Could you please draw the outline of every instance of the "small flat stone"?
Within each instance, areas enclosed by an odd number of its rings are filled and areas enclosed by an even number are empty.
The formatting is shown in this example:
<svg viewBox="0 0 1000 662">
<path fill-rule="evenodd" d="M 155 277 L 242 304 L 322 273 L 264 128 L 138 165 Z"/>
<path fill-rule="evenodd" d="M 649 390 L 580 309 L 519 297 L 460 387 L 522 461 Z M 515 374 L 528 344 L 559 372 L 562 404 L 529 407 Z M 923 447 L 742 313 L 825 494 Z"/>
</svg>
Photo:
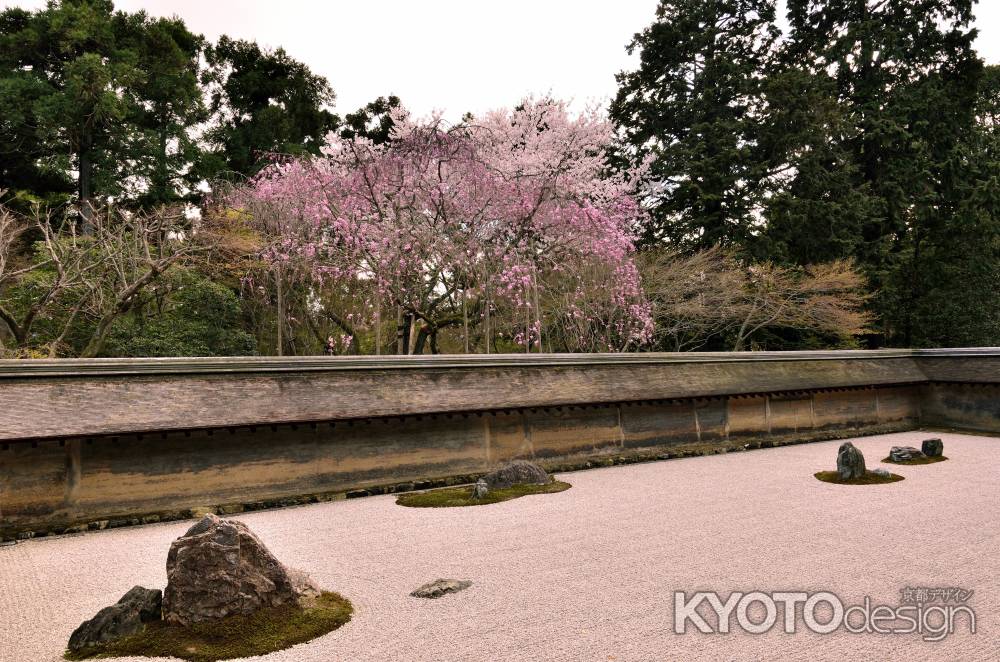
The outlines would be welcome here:
<svg viewBox="0 0 1000 662">
<path fill-rule="evenodd" d="M 872 469 L 872 473 L 878 476 L 887 478 L 891 476 L 891 474 L 888 470 L 881 468 Z"/>
<path fill-rule="evenodd" d="M 409 594 L 414 597 L 435 599 L 449 593 L 454 593 L 465 589 L 471 586 L 473 582 L 465 580 L 443 579 L 439 579 L 421 586 Z"/>
</svg>

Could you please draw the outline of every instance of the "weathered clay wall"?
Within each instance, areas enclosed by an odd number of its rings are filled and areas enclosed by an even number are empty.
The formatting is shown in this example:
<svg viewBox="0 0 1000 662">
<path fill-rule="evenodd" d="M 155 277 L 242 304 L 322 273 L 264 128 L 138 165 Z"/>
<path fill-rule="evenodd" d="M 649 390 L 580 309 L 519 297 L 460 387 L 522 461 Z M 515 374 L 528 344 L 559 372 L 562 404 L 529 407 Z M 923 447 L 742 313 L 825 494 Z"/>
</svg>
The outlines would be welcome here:
<svg viewBox="0 0 1000 662">
<path fill-rule="evenodd" d="M 185 509 L 243 503 L 280 502 L 283 498 L 317 495 L 481 473 L 503 460 L 524 456 L 554 463 L 678 449 L 708 451 L 742 447 L 746 441 L 793 436 L 797 441 L 820 437 L 832 430 L 858 431 L 912 427 L 917 420 L 918 387 L 886 387 L 788 395 L 733 397 L 501 411 L 475 414 L 373 419 L 348 422 L 243 427 L 12 443 L 0 452 L 0 523 L 0 537 L 12 537 L 23 531 L 54 531 L 101 520 L 182 516 Z"/>
<path fill-rule="evenodd" d="M 970 383 L 932 383 L 923 387 L 923 396 L 921 400 L 922 422 L 929 426 L 993 433 L 1000 433 L 1000 384 Z"/>
<path fill-rule="evenodd" d="M 81 360 L 0 361 L 0 379 L 4 408 L 0 416 L 0 441 L 224 426 L 338 420 L 374 417 L 655 400 L 924 382 L 925 376 L 909 351 L 874 352 L 810 352 L 596 355 L 537 355 L 461 357 L 343 357 L 204 359 Z"/>
<path fill-rule="evenodd" d="M 375 369 L 367 361 L 276 364 L 273 360 L 240 360 L 230 373 L 218 362 L 213 365 L 105 363 L 74 373 L 61 363 L 48 363 L 27 375 L 6 364 L 0 372 L 0 538 L 190 515 L 191 509 L 257 507 L 330 498 L 357 490 L 400 490 L 448 481 L 466 481 L 504 460 L 524 456 L 564 469 L 627 459 L 667 457 L 681 453 L 714 452 L 927 425 L 1000 432 L 1000 378 L 994 356 L 934 356 L 933 372 L 951 381 L 931 382 L 916 352 L 854 353 L 782 353 L 751 360 L 754 354 L 647 357 L 550 358 L 490 357 L 477 370 L 474 359 L 409 362 L 394 372 L 384 358 Z"/>
</svg>

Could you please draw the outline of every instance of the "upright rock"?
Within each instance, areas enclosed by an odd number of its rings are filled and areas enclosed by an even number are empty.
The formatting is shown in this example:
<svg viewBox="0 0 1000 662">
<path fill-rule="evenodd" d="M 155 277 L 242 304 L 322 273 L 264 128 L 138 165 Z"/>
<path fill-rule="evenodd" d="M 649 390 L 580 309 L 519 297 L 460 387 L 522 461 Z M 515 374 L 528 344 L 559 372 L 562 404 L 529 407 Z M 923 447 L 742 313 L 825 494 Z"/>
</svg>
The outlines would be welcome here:
<svg viewBox="0 0 1000 662">
<path fill-rule="evenodd" d="M 160 590 L 148 589 L 136 585 L 124 595 L 116 604 L 103 608 L 91 619 L 82 623 L 71 635 L 68 646 L 74 652 L 137 633 L 144 629 L 146 623 L 160 620 L 162 595 Z"/>
<path fill-rule="evenodd" d="M 863 455 L 860 450 L 853 446 L 852 442 L 846 442 L 839 447 L 837 461 L 837 467 L 839 478 L 845 480 L 864 477 L 866 473 L 865 461 Z"/>
<path fill-rule="evenodd" d="M 484 476 L 481 481 L 485 483 L 489 490 L 502 489 L 521 484 L 549 484 L 553 479 L 542 468 L 531 462 L 523 460 L 515 460 Z"/>
<path fill-rule="evenodd" d="M 933 438 L 931 439 L 927 439 L 922 442 L 922 453 L 928 457 L 940 457 L 943 453 L 943 441 L 939 438 Z"/>
<path fill-rule="evenodd" d="M 163 617 L 167 621 L 184 625 L 218 619 L 237 614 L 249 614 L 266 607 L 273 607 L 296 601 L 301 597 L 318 594 L 318 590 L 303 572 L 286 569 L 244 523 L 208 515 L 171 544 L 167 559 L 167 573 L 168 583 L 163 596 Z"/>
</svg>

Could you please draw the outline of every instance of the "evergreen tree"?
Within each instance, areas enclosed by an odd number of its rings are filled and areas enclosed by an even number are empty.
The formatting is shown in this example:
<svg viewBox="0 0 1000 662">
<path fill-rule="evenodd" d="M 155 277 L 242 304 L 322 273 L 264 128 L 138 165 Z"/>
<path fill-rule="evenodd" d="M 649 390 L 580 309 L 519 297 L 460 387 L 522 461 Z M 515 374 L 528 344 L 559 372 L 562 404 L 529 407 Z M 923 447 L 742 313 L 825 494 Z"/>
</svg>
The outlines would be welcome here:
<svg viewBox="0 0 1000 662">
<path fill-rule="evenodd" d="M 743 246 L 756 234 L 762 197 L 760 182 L 765 175 L 759 146 L 764 76 L 771 64 L 776 37 L 774 0 L 661 0 L 654 23 L 634 37 L 628 52 L 640 51 L 639 69 L 618 75 L 619 91 L 611 107 L 611 118 L 620 128 L 623 145 L 619 153 L 633 163 L 652 156 L 652 177 L 660 183 L 651 207 L 652 221 L 643 234 L 647 244 L 665 240 L 690 249 L 718 244 Z"/>
<path fill-rule="evenodd" d="M 340 129 L 340 135 L 346 139 L 351 139 L 357 136 L 363 136 L 378 144 L 388 142 L 393 125 L 390 113 L 401 106 L 401 100 L 393 94 L 387 97 L 379 97 L 353 113 L 348 113 L 344 118 L 343 125 Z"/>
<path fill-rule="evenodd" d="M 995 346 L 1000 343 L 1000 66 L 986 68 L 975 104 L 975 124 L 962 137 L 940 167 L 940 206 L 928 214 L 898 260 L 901 267 L 892 273 L 886 287 L 890 300 L 891 321 L 907 332 L 905 343 L 914 346 Z"/>
<path fill-rule="evenodd" d="M 179 18 L 151 18 L 143 12 L 133 14 L 119 14 L 116 20 L 120 43 L 134 54 L 140 75 L 126 92 L 131 103 L 124 130 L 126 138 L 126 157 L 132 164 L 132 178 L 140 184 L 131 196 L 143 205 L 163 204 L 196 197 L 197 178 L 192 166 L 199 160 L 201 149 L 195 137 L 195 128 L 209 118 L 199 80 L 199 58 L 203 48 L 203 38 L 190 32 Z"/>
<path fill-rule="evenodd" d="M 868 274 L 872 288 L 880 293 L 875 305 L 882 322 L 882 333 L 889 342 L 909 345 L 914 337 L 916 301 L 925 290 L 916 274 L 923 266 L 927 237 L 944 232 L 961 204 L 962 193 L 949 183 L 956 177 L 961 143 L 971 129 L 981 63 L 972 46 L 976 32 L 968 27 L 972 19 L 972 0 L 911 0 L 902 3 L 879 0 L 789 0 L 790 39 L 785 48 L 785 60 L 801 63 L 805 72 L 820 79 L 828 79 L 846 121 L 846 132 L 829 135 L 854 163 L 854 189 L 867 195 L 867 213 L 860 224 L 853 251 Z M 808 225 L 798 231 L 810 232 Z"/>
<path fill-rule="evenodd" d="M 326 79 L 311 72 L 307 66 L 290 57 L 283 49 L 268 52 L 255 43 L 222 36 L 218 43 L 206 50 L 209 69 L 203 80 L 211 92 L 211 110 L 215 118 L 215 124 L 205 135 L 212 148 L 200 171 L 208 178 L 254 175 L 269 154 L 296 155 L 306 153 L 318 154 L 328 133 L 339 126 L 339 118 L 329 110 L 336 98 Z"/>
<path fill-rule="evenodd" d="M 133 56 L 118 47 L 113 17 L 113 3 L 109 0 L 62 0 L 34 13 L 13 9 L 5 11 L 0 19 L 0 84 L 11 96 L 5 96 L 4 107 L 18 109 L 3 122 L 3 143 L 13 146 L 17 159 L 32 162 L 24 174 L 11 173 L 16 167 L 6 164 L 0 169 L 5 174 L 0 186 L 34 187 L 45 198 L 55 172 L 77 171 L 76 195 L 85 211 L 93 202 L 95 191 L 102 186 L 108 194 L 116 193 L 123 172 L 99 170 L 115 163 L 114 159 L 102 159 L 102 155 L 114 150 L 121 138 L 121 123 L 128 113 L 127 101 L 119 91 L 131 85 L 138 75 Z M 68 163 L 58 156 L 69 154 Z"/>
</svg>

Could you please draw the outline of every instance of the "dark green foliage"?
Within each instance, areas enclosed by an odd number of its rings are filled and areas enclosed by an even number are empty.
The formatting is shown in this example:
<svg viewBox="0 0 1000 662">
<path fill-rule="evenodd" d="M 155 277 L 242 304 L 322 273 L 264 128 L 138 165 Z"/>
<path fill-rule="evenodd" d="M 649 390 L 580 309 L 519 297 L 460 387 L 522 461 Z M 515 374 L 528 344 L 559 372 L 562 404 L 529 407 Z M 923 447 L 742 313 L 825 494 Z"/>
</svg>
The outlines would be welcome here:
<svg viewBox="0 0 1000 662">
<path fill-rule="evenodd" d="M 777 41 L 774 2 L 730 0 L 661 0 L 655 22 L 630 45 L 642 55 L 639 69 L 619 76 L 620 90 L 611 110 L 624 141 L 618 155 L 633 164 L 649 153 L 655 158 L 651 177 L 663 186 L 644 236 L 648 243 L 666 242 L 684 249 L 702 248 L 716 242 L 736 247 L 746 259 L 805 265 L 852 257 L 869 280 L 877 334 L 866 338 L 875 344 L 926 346 L 996 345 L 1000 340 L 1000 228 L 997 203 L 1000 166 L 997 149 L 998 75 L 973 51 L 972 0 L 788 0 L 788 35 Z"/>
<path fill-rule="evenodd" d="M 308 67 L 292 58 L 282 49 L 267 52 L 255 43 L 222 36 L 216 45 L 207 49 L 206 56 L 210 68 L 204 79 L 211 93 L 211 110 L 219 119 L 206 135 L 213 148 L 200 167 L 207 179 L 253 175 L 270 156 L 278 155 L 318 154 L 327 134 L 339 126 L 339 118 L 329 109 L 334 101 L 334 93 L 326 79 L 312 73 Z"/>
<path fill-rule="evenodd" d="M 119 41 L 135 55 L 137 68 L 142 72 L 128 91 L 132 102 L 129 106 L 127 142 L 122 148 L 134 164 L 132 174 L 145 184 L 147 190 L 133 192 L 131 197 L 144 206 L 173 203 L 180 199 L 196 199 L 197 175 L 192 167 L 200 157 L 201 149 L 194 136 L 194 126 L 209 119 L 199 81 L 199 58 L 204 46 L 202 37 L 191 33 L 180 19 L 150 18 L 143 13 L 118 15 Z"/>
<path fill-rule="evenodd" d="M 641 63 L 637 71 L 619 74 L 619 92 L 611 107 L 611 117 L 622 129 L 622 153 L 634 161 L 653 155 L 652 176 L 661 182 L 652 211 L 652 220 L 642 237 L 648 244 L 664 240 L 686 247 L 707 248 L 717 244 L 744 246 L 753 232 L 753 215 L 758 206 L 763 163 L 756 150 L 759 137 L 762 85 L 758 73 L 769 68 L 776 36 L 774 0 L 662 0 L 657 10 L 655 22 L 635 37 L 628 50 L 639 52 Z"/>
<path fill-rule="evenodd" d="M 391 111 L 400 107 L 401 103 L 398 97 L 391 95 L 387 97 L 379 97 L 353 113 L 349 113 L 345 116 L 343 125 L 340 129 L 340 134 L 347 139 L 362 136 L 377 144 L 388 143 L 393 125 L 390 115 Z"/>
<path fill-rule="evenodd" d="M 869 276 L 872 288 L 880 292 L 875 304 L 882 319 L 882 333 L 891 343 L 920 344 L 923 322 L 913 315 L 929 290 L 955 289 L 973 266 L 968 263 L 949 273 L 935 265 L 947 257 L 936 249 L 956 246 L 948 237 L 961 232 L 966 180 L 979 175 L 962 156 L 965 141 L 971 136 L 982 65 L 972 46 L 976 32 L 969 27 L 972 17 L 972 0 L 917 0 L 895 3 L 848 0 L 790 0 L 788 7 L 792 29 L 785 57 L 812 75 L 828 79 L 849 130 L 829 136 L 852 158 L 855 188 L 869 197 L 852 252 Z M 969 313 L 951 321 L 962 326 Z M 929 269 L 938 271 L 937 278 L 927 279 Z"/>
<path fill-rule="evenodd" d="M 26 189 L 42 199 L 66 192 L 67 167 L 77 170 L 76 193 L 80 200 L 91 200 L 98 179 L 115 194 L 122 172 L 111 159 L 102 158 L 123 138 L 117 129 L 128 111 L 126 99 L 115 90 L 130 85 L 139 74 L 132 55 L 118 46 L 112 3 L 108 0 L 64 0 L 32 14 L 13 8 L 0 15 L 0 86 L 5 90 L 4 109 L 18 109 L 3 119 L 1 142 L 13 148 L 13 158 L 27 168 L 19 171 L 16 162 L 0 167 L 4 176 L 0 188 Z"/>
<path fill-rule="evenodd" d="M 223 356 L 256 355 L 256 344 L 253 336 L 245 331 L 240 301 L 230 289 L 191 270 L 175 272 L 163 288 L 163 295 L 117 321 L 110 332 L 103 355 L 116 357 Z"/>
</svg>

